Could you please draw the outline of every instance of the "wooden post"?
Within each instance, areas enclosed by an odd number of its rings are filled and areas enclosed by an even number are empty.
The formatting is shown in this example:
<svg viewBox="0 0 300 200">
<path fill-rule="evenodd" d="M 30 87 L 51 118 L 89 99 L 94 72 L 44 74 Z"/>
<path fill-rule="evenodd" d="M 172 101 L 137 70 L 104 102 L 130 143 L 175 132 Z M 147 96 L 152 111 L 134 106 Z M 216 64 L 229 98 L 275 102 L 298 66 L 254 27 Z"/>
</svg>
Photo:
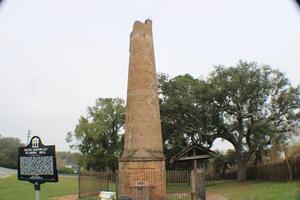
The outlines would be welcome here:
<svg viewBox="0 0 300 200">
<path fill-rule="evenodd" d="M 173 163 L 177 161 L 189 161 L 190 176 L 191 190 L 191 199 L 194 200 L 206 200 L 205 181 L 205 165 L 204 161 L 215 156 L 217 154 L 216 153 L 198 144 L 194 143 L 193 144 L 183 150 L 175 155 L 171 158 L 171 163 Z M 200 162 L 197 161 L 200 160 Z"/>
<path fill-rule="evenodd" d="M 198 191 L 198 184 L 199 186 L 198 182 L 197 165 L 197 160 L 192 160 L 192 164 L 191 179 L 192 192 L 193 200 L 198 200 L 199 198 L 198 193 L 197 189 Z M 196 149 L 193 150 L 193 155 L 196 155 Z"/>
<path fill-rule="evenodd" d="M 199 200 L 206 200 L 205 182 L 205 165 L 203 161 L 201 161 L 200 166 L 199 170 L 198 168 L 199 178 L 198 191 Z"/>
</svg>

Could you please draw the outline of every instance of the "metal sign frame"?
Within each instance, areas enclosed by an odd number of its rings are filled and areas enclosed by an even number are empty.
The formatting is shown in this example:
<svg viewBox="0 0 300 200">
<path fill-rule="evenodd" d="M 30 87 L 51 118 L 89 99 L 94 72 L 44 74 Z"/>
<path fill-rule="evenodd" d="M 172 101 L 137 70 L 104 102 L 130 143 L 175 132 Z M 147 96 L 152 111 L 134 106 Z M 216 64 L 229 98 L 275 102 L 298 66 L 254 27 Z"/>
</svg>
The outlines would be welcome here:
<svg viewBox="0 0 300 200">
<path fill-rule="evenodd" d="M 18 179 L 22 181 L 28 181 L 34 184 L 41 184 L 47 182 L 58 182 L 58 174 L 56 166 L 55 145 L 44 145 L 41 140 L 38 136 L 33 136 L 31 139 L 29 144 L 25 147 L 18 147 Z"/>
</svg>

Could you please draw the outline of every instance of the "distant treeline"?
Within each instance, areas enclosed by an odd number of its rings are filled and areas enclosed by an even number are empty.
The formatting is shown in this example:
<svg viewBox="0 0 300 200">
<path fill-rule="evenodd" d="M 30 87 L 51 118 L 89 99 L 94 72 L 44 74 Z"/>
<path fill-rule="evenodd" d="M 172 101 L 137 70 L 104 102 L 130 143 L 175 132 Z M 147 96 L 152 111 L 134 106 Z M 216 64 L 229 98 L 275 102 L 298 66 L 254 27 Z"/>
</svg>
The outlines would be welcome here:
<svg viewBox="0 0 300 200">
<path fill-rule="evenodd" d="M 15 169 L 17 168 L 18 149 L 18 147 L 25 146 L 25 144 L 23 144 L 19 138 L 11 137 L 3 137 L 1 134 L 0 136 L 0 166 L 3 167 Z"/>
<path fill-rule="evenodd" d="M 1 135 L 0 136 L 0 166 L 3 167 L 7 168 L 16 169 L 17 167 L 18 151 L 18 147 L 26 146 L 25 145 L 25 144 L 21 142 L 22 141 L 18 138 L 14 137 L 5 137 Z M 76 159 L 77 154 L 76 153 L 68 152 L 56 152 L 57 166 L 59 170 L 59 171 L 63 171 L 65 173 L 69 173 L 73 172 L 72 168 L 77 168 L 77 157 Z"/>
</svg>

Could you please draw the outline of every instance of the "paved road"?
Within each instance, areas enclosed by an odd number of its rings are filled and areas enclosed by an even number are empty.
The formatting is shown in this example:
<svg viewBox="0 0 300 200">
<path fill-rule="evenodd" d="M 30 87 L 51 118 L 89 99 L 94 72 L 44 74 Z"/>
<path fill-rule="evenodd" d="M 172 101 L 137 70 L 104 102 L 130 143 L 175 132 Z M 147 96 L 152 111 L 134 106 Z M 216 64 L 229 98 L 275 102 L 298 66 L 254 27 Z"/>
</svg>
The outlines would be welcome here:
<svg viewBox="0 0 300 200">
<path fill-rule="evenodd" d="M 5 168 L 1 167 L 0 168 L 0 178 L 3 178 L 17 173 L 17 171 L 15 170 Z"/>
</svg>

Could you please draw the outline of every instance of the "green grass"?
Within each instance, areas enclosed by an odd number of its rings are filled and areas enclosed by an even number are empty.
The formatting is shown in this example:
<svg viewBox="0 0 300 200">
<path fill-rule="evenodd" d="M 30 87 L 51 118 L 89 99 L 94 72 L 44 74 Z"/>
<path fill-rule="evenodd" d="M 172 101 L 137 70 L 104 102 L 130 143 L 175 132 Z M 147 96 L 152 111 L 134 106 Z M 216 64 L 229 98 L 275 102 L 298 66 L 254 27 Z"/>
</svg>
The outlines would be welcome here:
<svg viewBox="0 0 300 200">
<path fill-rule="evenodd" d="M 245 183 L 241 183 L 236 181 L 216 181 L 215 185 L 211 185 L 206 188 L 207 192 L 212 192 L 226 197 L 230 200 L 300 200 L 300 181 L 296 181 L 291 183 L 285 182 L 256 182 L 250 181 Z M 190 191 L 190 186 L 186 184 L 170 184 L 167 188 L 168 193 L 181 192 L 186 192 Z"/>
<path fill-rule="evenodd" d="M 35 198 L 34 188 L 33 184 L 23 181 L 18 181 L 15 175 L 9 177 L 0 179 L 0 200 L 34 200 Z M 72 194 L 77 193 L 77 178 L 75 177 L 61 176 L 63 177 L 59 177 L 59 182 L 57 183 L 45 183 L 41 185 L 41 200 L 51 200 L 52 198 L 50 197 Z"/>
<path fill-rule="evenodd" d="M 190 190 L 190 185 L 186 184 L 174 183 L 170 184 L 168 184 L 167 188 L 167 192 L 170 193 L 180 193 L 189 192 Z"/>
<path fill-rule="evenodd" d="M 283 182 L 255 182 L 249 181 L 251 182 L 242 183 L 234 181 L 222 181 L 217 183 L 213 186 L 207 187 L 207 191 L 216 193 L 222 195 L 226 197 L 230 200 L 296 200 L 300 199 L 300 181 L 296 181 L 291 183 Z"/>
<path fill-rule="evenodd" d="M 283 182 L 254 182 L 252 181 L 244 183 L 233 181 L 218 181 L 215 185 L 207 187 L 207 191 L 216 193 L 224 196 L 228 198 L 228 200 L 297 200 L 298 194 L 300 195 L 300 181 L 295 181 L 291 183 Z M 16 176 L 12 176 L 6 178 L 0 179 L 0 200 L 34 200 L 34 192 L 33 185 L 27 182 L 17 180 Z M 64 176 L 59 178 L 59 183 L 46 183 L 41 185 L 41 192 L 42 200 L 51 200 L 52 197 L 78 193 L 77 192 L 77 177 L 70 177 Z M 168 192 L 175 191 L 184 192 L 189 190 L 189 185 L 173 184 L 167 188 Z M 114 191 L 115 189 L 114 184 L 110 184 L 110 189 Z"/>
<path fill-rule="evenodd" d="M 216 181 L 214 185 L 210 184 L 206 189 L 208 192 L 212 192 L 226 197 L 230 200 L 300 200 L 297 195 L 300 194 L 300 181 L 295 181 L 291 183 L 285 182 L 257 182 L 251 181 L 244 183 L 239 182 L 235 181 Z M 167 188 L 168 193 L 182 193 L 190 191 L 190 186 L 187 184 L 169 184 Z M 111 183 L 110 188 L 113 191 L 115 191 L 115 185 Z"/>
</svg>

